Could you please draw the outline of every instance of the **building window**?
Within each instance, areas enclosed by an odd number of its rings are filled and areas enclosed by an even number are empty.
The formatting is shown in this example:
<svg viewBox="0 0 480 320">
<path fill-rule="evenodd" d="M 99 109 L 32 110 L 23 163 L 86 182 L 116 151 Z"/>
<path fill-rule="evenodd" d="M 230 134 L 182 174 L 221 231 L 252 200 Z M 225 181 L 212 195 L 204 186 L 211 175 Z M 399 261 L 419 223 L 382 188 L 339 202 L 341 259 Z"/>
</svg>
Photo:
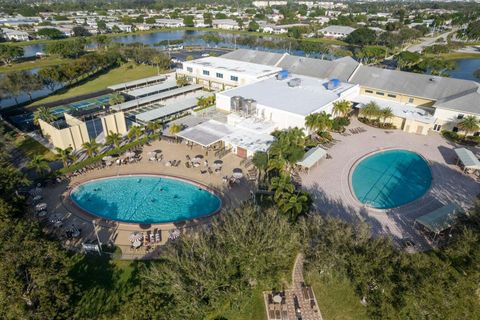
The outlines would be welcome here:
<svg viewBox="0 0 480 320">
<path fill-rule="evenodd" d="M 435 124 L 433 128 L 434 131 L 440 131 L 441 129 L 441 125 L 437 124 Z"/>
<path fill-rule="evenodd" d="M 396 95 L 392 94 L 388 94 L 388 97 L 392 98 L 396 98 Z"/>
<path fill-rule="evenodd" d="M 377 95 L 383 96 L 386 95 L 382 92 L 376 92 Z"/>
<path fill-rule="evenodd" d="M 192 71 L 193 73 L 193 68 L 191 67 L 187 67 L 187 71 L 191 73 Z"/>
<path fill-rule="evenodd" d="M 210 75 L 210 72 L 207 70 L 203 70 L 203 75 L 208 76 Z"/>
<path fill-rule="evenodd" d="M 458 114 L 457 117 L 458 120 L 460 120 L 464 118 L 464 114 Z"/>
<path fill-rule="evenodd" d="M 413 103 L 414 102 L 414 98 L 412 97 L 410 97 L 408 101 L 408 103 Z"/>
<path fill-rule="evenodd" d="M 458 127 L 455 127 L 451 130 L 454 132 L 458 132 L 459 131 Z"/>
<path fill-rule="evenodd" d="M 374 92 L 371 90 L 365 90 L 365 93 L 369 93 L 371 94 Z"/>
<path fill-rule="evenodd" d="M 232 76 L 230 77 L 231 81 L 233 81 L 237 82 L 238 81 L 238 77 L 236 76 Z"/>
<path fill-rule="evenodd" d="M 223 79 L 223 74 L 221 73 L 216 73 L 216 77 L 222 79 Z"/>
</svg>

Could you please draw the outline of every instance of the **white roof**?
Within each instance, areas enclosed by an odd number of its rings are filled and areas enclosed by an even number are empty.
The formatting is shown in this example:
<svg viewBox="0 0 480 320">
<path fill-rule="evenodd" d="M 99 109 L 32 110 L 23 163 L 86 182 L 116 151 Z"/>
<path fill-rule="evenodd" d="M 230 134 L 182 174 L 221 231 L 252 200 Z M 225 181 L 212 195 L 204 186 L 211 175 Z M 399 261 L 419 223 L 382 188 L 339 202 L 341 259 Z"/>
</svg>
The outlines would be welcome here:
<svg viewBox="0 0 480 320">
<path fill-rule="evenodd" d="M 254 99 L 259 104 L 267 107 L 284 111 L 299 115 L 305 116 L 316 111 L 340 98 L 341 93 L 355 86 L 347 83 L 342 83 L 336 88 L 332 90 L 326 88 L 329 80 L 291 74 L 287 79 L 282 80 L 278 80 L 274 77 L 219 93 L 219 95 L 225 95 L 229 97 L 240 96 L 246 99 Z M 290 87 L 288 83 L 295 78 L 300 79 L 301 83 L 298 87 Z"/>
<path fill-rule="evenodd" d="M 242 147 L 252 152 L 261 151 L 267 151 L 270 145 L 274 141 L 274 137 L 268 134 L 260 134 L 256 132 L 247 130 L 237 127 L 228 125 L 215 120 L 210 120 L 184 130 L 176 135 L 203 146 L 207 147 L 219 141 L 224 141 L 224 143 Z"/>
<path fill-rule="evenodd" d="M 134 107 L 151 103 L 183 94 L 201 89 L 203 87 L 200 85 L 193 84 L 163 92 L 156 94 L 137 99 L 129 101 L 116 105 L 112 106 L 111 109 L 118 111 L 129 109 Z"/>
<path fill-rule="evenodd" d="M 154 76 L 141 79 L 127 82 L 114 85 L 108 87 L 108 89 L 115 90 L 113 91 L 125 89 L 130 87 L 142 85 L 152 82 L 163 80 L 167 77 L 164 75 L 157 75 L 159 76 Z"/>
<path fill-rule="evenodd" d="M 230 126 L 227 125 L 215 120 L 210 120 L 189 128 L 177 133 L 177 136 L 186 139 L 202 146 L 207 147 L 219 141 L 224 137 L 233 132 Z"/>
<path fill-rule="evenodd" d="M 129 91 L 124 91 L 124 93 L 135 98 L 167 90 L 176 87 L 176 79 L 172 78 L 170 78 L 161 83 L 150 86 L 143 87 L 138 89 L 134 89 Z"/>
<path fill-rule="evenodd" d="M 409 119 L 429 124 L 434 123 L 435 117 L 424 110 L 416 107 L 412 104 L 405 104 L 397 102 L 392 100 L 377 98 L 372 96 L 364 95 L 358 95 L 350 100 L 362 104 L 361 107 L 371 102 L 375 102 L 382 108 L 391 108 L 394 115 L 398 117 Z"/>
<path fill-rule="evenodd" d="M 184 63 L 185 66 L 190 65 L 195 65 L 201 68 L 212 68 L 220 71 L 224 70 L 231 73 L 242 74 L 259 78 L 265 76 L 274 74 L 282 70 L 281 68 L 269 66 L 253 63 L 240 61 L 236 61 L 229 59 L 218 57 L 207 57 L 199 59 L 185 62 Z"/>
<path fill-rule="evenodd" d="M 141 113 L 140 113 L 135 116 L 138 121 L 147 122 L 165 117 L 176 113 L 190 109 L 196 106 L 198 102 L 197 98 L 204 96 L 209 96 L 202 92 L 198 92 L 185 98 L 177 99 L 172 103 L 168 105 L 164 106 L 159 106 L 158 108 Z"/>
<path fill-rule="evenodd" d="M 297 162 L 297 165 L 307 168 L 311 168 L 314 165 L 327 154 L 327 151 L 318 146 L 307 151 L 302 159 L 302 160 Z"/>
<path fill-rule="evenodd" d="M 477 157 L 473 154 L 473 152 L 465 148 L 456 148 L 454 150 L 457 156 L 462 163 L 466 168 L 475 169 L 480 169 L 480 162 Z"/>
</svg>

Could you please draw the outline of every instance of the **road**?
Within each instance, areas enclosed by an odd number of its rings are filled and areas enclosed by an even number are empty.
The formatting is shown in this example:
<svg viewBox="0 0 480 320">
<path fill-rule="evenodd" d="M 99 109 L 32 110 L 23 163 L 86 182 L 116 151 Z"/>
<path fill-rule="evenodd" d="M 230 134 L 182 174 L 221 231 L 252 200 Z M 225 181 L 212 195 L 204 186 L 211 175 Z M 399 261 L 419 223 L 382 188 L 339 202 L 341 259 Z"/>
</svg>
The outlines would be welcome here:
<svg viewBox="0 0 480 320">
<path fill-rule="evenodd" d="M 419 44 L 414 44 L 410 46 L 405 49 L 404 50 L 411 52 L 421 52 L 424 48 L 432 45 L 436 43 L 438 39 L 443 39 L 444 42 L 446 42 L 447 36 L 451 33 L 456 32 L 458 29 L 455 28 L 451 30 L 441 34 L 435 37 L 430 37 L 422 38 L 422 42 L 418 43 Z"/>
</svg>

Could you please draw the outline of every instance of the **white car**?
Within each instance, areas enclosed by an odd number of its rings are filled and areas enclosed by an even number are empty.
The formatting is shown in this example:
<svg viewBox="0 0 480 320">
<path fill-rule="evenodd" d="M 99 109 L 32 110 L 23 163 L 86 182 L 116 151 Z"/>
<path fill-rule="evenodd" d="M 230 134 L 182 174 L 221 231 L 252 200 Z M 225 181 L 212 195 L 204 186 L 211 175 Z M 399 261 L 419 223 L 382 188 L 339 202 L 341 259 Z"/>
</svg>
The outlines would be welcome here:
<svg viewBox="0 0 480 320">
<path fill-rule="evenodd" d="M 205 53 L 200 56 L 205 57 L 211 56 L 207 53 Z"/>
</svg>

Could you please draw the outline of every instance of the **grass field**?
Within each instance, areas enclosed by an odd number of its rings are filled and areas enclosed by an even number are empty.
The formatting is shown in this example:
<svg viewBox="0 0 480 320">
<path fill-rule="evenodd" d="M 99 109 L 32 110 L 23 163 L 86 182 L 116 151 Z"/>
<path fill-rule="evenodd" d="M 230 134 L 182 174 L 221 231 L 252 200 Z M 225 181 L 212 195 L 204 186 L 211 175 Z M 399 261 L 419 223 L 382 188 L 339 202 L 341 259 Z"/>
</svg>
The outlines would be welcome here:
<svg viewBox="0 0 480 320">
<path fill-rule="evenodd" d="M 56 159 L 56 155 L 47 148 L 35 140 L 27 135 L 23 134 L 17 136 L 14 142 L 15 146 L 22 151 L 23 154 L 28 157 L 31 158 L 36 155 L 43 155 L 46 160 L 52 161 Z"/>
<path fill-rule="evenodd" d="M 46 103 L 68 98 L 101 90 L 106 88 L 111 85 L 143 78 L 153 76 L 157 74 L 157 68 L 153 66 L 141 65 L 136 65 L 133 63 L 126 63 L 117 68 L 111 70 L 104 74 L 98 76 L 91 80 L 58 93 L 36 101 L 32 104 L 30 106 L 40 105 Z"/>
<path fill-rule="evenodd" d="M 361 305 L 358 297 L 355 293 L 348 279 L 334 277 L 326 279 L 327 278 L 322 278 L 317 274 L 313 275 L 309 274 L 307 278 L 308 283 L 312 286 L 324 320 L 366 320 L 368 319 L 365 307 Z"/>
<path fill-rule="evenodd" d="M 0 66 L 0 73 L 15 71 L 30 70 L 30 69 L 47 67 L 50 66 L 63 64 L 72 60 L 66 59 L 53 56 L 50 57 L 46 57 L 39 59 L 37 59 L 30 61 L 15 63 L 9 66 L 4 65 Z"/>
<path fill-rule="evenodd" d="M 266 313 L 265 306 L 263 298 L 263 294 L 261 290 L 255 290 L 251 296 L 245 303 L 245 305 L 239 310 L 227 307 L 226 305 L 224 310 L 218 310 L 215 313 L 210 315 L 209 320 L 217 319 L 240 320 L 261 320 L 266 319 Z"/>
<path fill-rule="evenodd" d="M 446 60 L 451 60 L 470 59 L 480 59 L 480 53 L 465 53 L 457 52 L 454 52 L 450 53 L 435 55 L 428 55 L 431 57 L 435 57 L 440 58 Z"/>
</svg>

